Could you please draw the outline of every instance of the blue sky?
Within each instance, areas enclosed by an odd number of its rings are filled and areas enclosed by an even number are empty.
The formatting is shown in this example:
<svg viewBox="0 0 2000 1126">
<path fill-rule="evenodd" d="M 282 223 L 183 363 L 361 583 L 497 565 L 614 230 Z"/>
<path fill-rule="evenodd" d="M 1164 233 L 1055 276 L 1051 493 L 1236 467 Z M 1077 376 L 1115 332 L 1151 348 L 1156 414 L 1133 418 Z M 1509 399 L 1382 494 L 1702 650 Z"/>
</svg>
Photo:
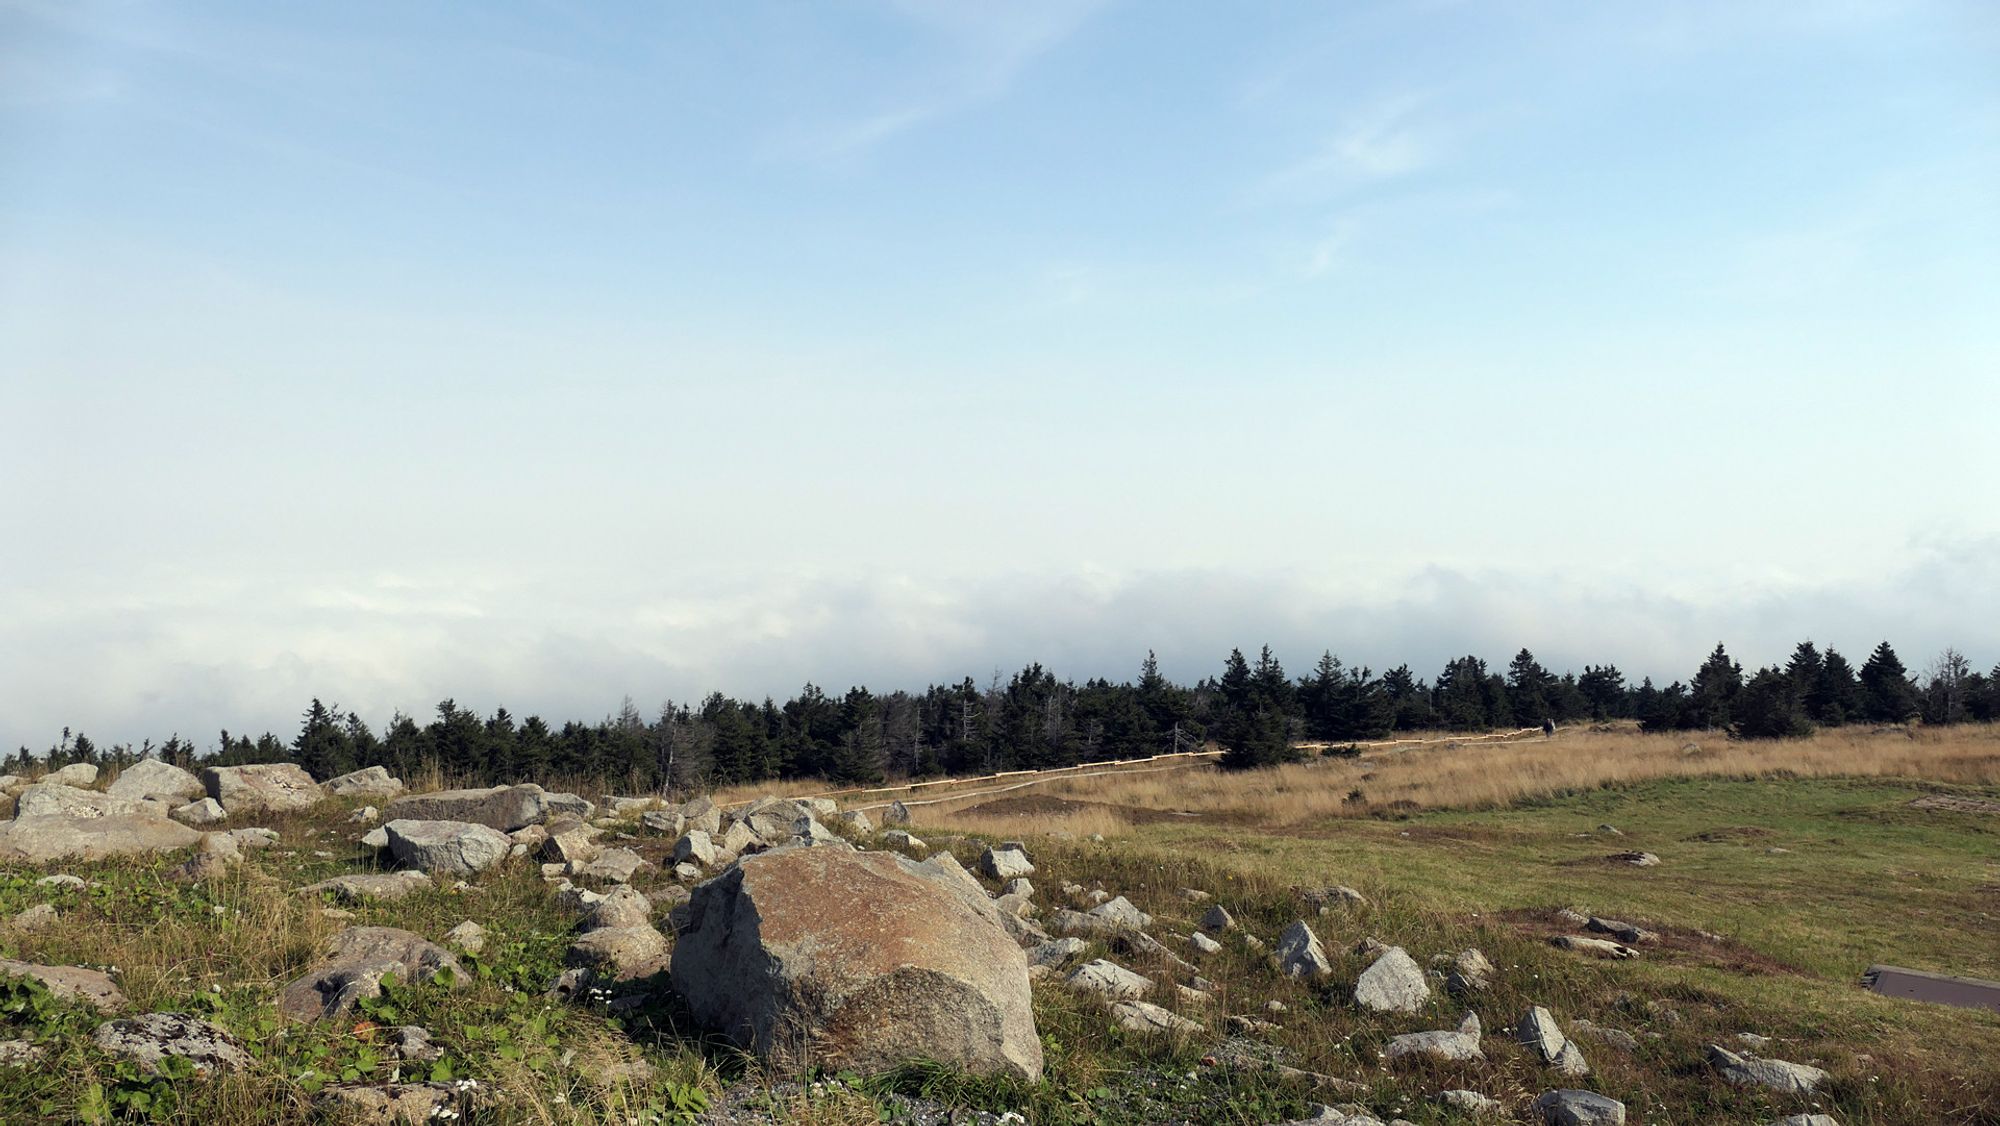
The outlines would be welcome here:
<svg viewBox="0 0 2000 1126">
<path fill-rule="evenodd" d="M 1683 676 L 1718 637 L 1756 664 L 1808 634 L 1857 654 L 1889 635 L 1914 666 L 1948 643 L 1988 666 L 2000 647 L 2000 10 L 1984 3 L 1386 4 L 0 4 L 0 745 L 45 745 L 65 722 L 104 739 L 290 725 L 310 694 L 379 719 L 442 699 L 571 717 L 708 690 L 784 693 L 803 681 L 908 685 L 1042 659 L 1067 675 L 1128 675 L 1149 646 L 1176 677 L 1209 674 L 1230 645 L 1269 642 L 1301 669 L 1324 647 L 1377 666 L 1531 647 L 1557 668 L 1611 658 L 1636 675 Z"/>
</svg>

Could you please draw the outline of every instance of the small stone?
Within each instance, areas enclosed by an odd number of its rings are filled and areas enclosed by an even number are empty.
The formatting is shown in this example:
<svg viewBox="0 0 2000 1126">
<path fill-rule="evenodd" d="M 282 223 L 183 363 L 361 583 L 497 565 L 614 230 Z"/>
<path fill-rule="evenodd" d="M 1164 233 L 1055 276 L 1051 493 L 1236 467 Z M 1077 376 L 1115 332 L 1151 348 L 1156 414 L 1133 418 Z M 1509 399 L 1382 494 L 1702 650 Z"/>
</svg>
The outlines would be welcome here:
<svg viewBox="0 0 2000 1126">
<path fill-rule="evenodd" d="M 479 924 L 469 920 L 460 923 L 446 932 L 445 939 L 447 943 L 466 953 L 477 953 L 482 950 L 488 932 Z"/>
<path fill-rule="evenodd" d="M 1594 1092 L 1571 1089 L 1560 1089 L 1546 1092 L 1534 1101 L 1532 1109 L 1546 1126 L 1623 1126 L 1627 1111 L 1622 1103 Z"/>
<path fill-rule="evenodd" d="M 1708 1061 L 1726 1081 L 1739 1086 L 1761 1086 L 1786 1094 L 1811 1094 L 1827 1077 L 1827 1072 L 1818 1068 L 1786 1061 L 1765 1059 L 1733 1053 L 1712 1043 L 1706 1049 Z"/>
<path fill-rule="evenodd" d="M 1142 1001 L 1121 1000 L 1111 1006 L 1112 1016 L 1123 1029 L 1130 1032 L 1147 1033 L 1190 1034 L 1203 1031 L 1203 1025 L 1179 1016 L 1159 1006 Z"/>
<path fill-rule="evenodd" d="M 979 861 L 980 872 L 991 878 L 1005 880 L 1020 876 L 1031 876 L 1036 870 L 1023 850 L 1016 848 L 988 848 L 982 854 Z"/>
<path fill-rule="evenodd" d="M 15 930 L 24 931 L 36 931 L 46 928 L 58 921 L 58 912 L 54 906 L 45 903 L 32 906 L 21 911 L 12 918 L 9 925 Z"/>
<path fill-rule="evenodd" d="M 1218 934 L 1235 927 L 1235 921 L 1230 913 L 1219 903 L 1206 910 L 1199 923 L 1201 929 L 1211 934 Z"/>
<path fill-rule="evenodd" d="M 1121 998 L 1140 997 L 1151 991 L 1154 985 L 1152 980 L 1103 959 L 1097 959 L 1078 967 L 1065 978 L 1065 983 L 1074 991 L 1096 993 L 1108 997 Z"/>
<path fill-rule="evenodd" d="M 109 1021 L 98 1027 L 93 1038 L 99 1049 L 131 1060 L 146 1071 L 156 1071 L 166 1057 L 186 1059 L 200 1072 L 223 1071 L 249 1065 L 251 1060 L 235 1038 L 216 1025 L 180 1013 L 151 1013 L 135 1018 Z"/>
<path fill-rule="evenodd" d="M 1315 979 L 1331 976 L 1333 969 L 1317 937 L 1303 920 L 1292 923 L 1281 935 L 1275 953 L 1280 971 L 1288 977 Z"/>
<path fill-rule="evenodd" d="M 1207 955 L 1219 953 L 1222 949 L 1221 943 L 1198 931 L 1189 936 L 1188 945 L 1197 953 Z"/>
<path fill-rule="evenodd" d="M 1402 947 L 1388 947 L 1358 979 L 1354 994 L 1356 1002 L 1364 1007 L 1377 1011 L 1415 1012 L 1430 998 L 1430 991 L 1422 970 Z"/>
</svg>

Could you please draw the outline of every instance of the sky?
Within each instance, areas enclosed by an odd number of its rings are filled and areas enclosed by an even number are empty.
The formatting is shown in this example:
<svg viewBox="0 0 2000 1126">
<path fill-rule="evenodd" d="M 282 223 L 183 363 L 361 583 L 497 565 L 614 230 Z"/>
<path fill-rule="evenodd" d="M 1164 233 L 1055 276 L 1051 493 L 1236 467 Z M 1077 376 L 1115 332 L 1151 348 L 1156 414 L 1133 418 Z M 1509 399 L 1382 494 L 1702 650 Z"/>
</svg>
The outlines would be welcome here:
<svg viewBox="0 0 2000 1126">
<path fill-rule="evenodd" d="M 1501 665 L 1524 645 L 1557 671 L 1612 660 L 1632 677 L 1685 678 L 1719 639 L 1747 666 L 1778 662 L 1805 636 L 1858 657 L 1887 636 L 1914 669 L 1951 644 L 1985 669 L 2000 655 L 2000 5 L 1888 0 L 1618 4 L 1427 0 L 1309 4 L 1088 2 L 259 4 L 0 0 L 0 747 L 48 747 L 66 724 L 106 742 L 270 729 L 286 735 L 315 695 L 380 722 L 442 701 L 567 720 L 721 691 L 754 698 L 815 684 L 918 688 L 1040 661 L 1066 677 L 1131 677 L 1148 649 L 1181 681 L 1217 673 L 1230 647 L 1268 644 L 1298 673 L 1326 649 L 1378 670 L 1407 661 L 1423 676 L 1468 651 Z"/>
</svg>

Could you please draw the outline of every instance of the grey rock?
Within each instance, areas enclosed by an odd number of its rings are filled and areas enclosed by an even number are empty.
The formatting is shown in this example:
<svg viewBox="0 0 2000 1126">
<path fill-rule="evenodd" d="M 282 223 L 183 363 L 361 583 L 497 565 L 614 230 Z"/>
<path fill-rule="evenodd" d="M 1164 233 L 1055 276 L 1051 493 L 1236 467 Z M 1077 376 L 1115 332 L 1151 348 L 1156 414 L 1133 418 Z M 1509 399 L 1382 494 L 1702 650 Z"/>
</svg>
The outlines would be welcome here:
<svg viewBox="0 0 2000 1126">
<path fill-rule="evenodd" d="M 421 872 L 406 871 L 386 874 L 371 873 L 342 875 L 300 888 L 301 894 L 331 894 L 340 901 L 346 903 L 358 903 L 373 900 L 393 900 L 402 898 L 420 889 L 432 887 L 430 877 Z"/>
<path fill-rule="evenodd" d="M 1088 947 L 1088 943 L 1077 937 L 1064 937 L 1037 945 L 1028 952 L 1029 966 L 1057 969 L 1066 965 L 1082 954 Z"/>
<path fill-rule="evenodd" d="M 389 847 L 389 836 L 386 827 L 378 826 L 363 835 L 360 839 L 360 843 L 367 847 L 380 851 Z"/>
<path fill-rule="evenodd" d="M 53 905 L 43 903 L 31 906 L 15 914 L 9 922 L 9 926 L 16 931 L 30 932 L 45 929 L 58 921 L 58 911 Z"/>
<path fill-rule="evenodd" d="M 1592 916 L 1586 922 L 1586 928 L 1592 932 L 1610 934 L 1620 942 L 1632 944 L 1654 941 L 1657 937 L 1654 933 L 1626 922 Z"/>
<path fill-rule="evenodd" d="M 883 813 L 882 817 L 884 825 L 907 825 L 911 823 L 911 814 L 909 809 L 902 801 L 898 800 L 892 802 Z"/>
<path fill-rule="evenodd" d="M 1151 926 L 1154 920 L 1150 914 L 1140 910 L 1121 895 L 1100 904 L 1088 911 L 1088 915 L 1105 920 L 1124 928 L 1140 930 Z"/>
<path fill-rule="evenodd" d="M 400 863 L 426 872 L 457 876 L 469 876 L 493 867 L 507 859 L 513 844 L 504 834 L 485 825 L 453 821 L 398 819 L 384 825 L 390 854 Z"/>
<path fill-rule="evenodd" d="M 42 782 L 26 787 L 16 799 L 16 817 L 65 817 L 81 819 L 91 819 L 109 816 L 152 817 L 162 816 L 165 808 L 158 803 L 138 799 L 128 800 L 97 792 L 51 782 Z"/>
<path fill-rule="evenodd" d="M 1191 949 L 1200 954 L 1209 955 L 1219 953 L 1222 949 L 1221 944 L 1200 931 L 1196 931 L 1189 936 L 1188 943 Z"/>
<path fill-rule="evenodd" d="M 1219 934 L 1234 927 L 1235 921 L 1229 912 L 1220 903 L 1210 907 L 1198 922 L 1201 929 L 1211 934 Z"/>
<path fill-rule="evenodd" d="M 688 863 L 706 867 L 714 864 L 717 851 L 707 832 L 697 829 L 686 831 L 674 845 L 673 858 L 676 863 Z"/>
<path fill-rule="evenodd" d="M 702 796 L 691 800 L 681 806 L 677 812 L 681 815 L 685 822 L 683 831 L 700 830 L 713 836 L 721 831 L 721 812 L 710 797 Z"/>
<path fill-rule="evenodd" d="M 118 777 L 105 788 L 110 797 L 133 801 L 154 800 L 177 806 L 204 793 L 203 783 L 190 772 L 157 759 L 147 758 L 123 770 Z"/>
<path fill-rule="evenodd" d="M 463 985 L 463 970 L 453 953 L 411 932 L 389 927 L 348 927 L 333 938 L 326 958 L 314 970 L 284 987 L 277 1002 L 281 1013 L 293 1019 L 307 1021 L 336 1018 L 347 1014 L 361 999 L 379 996 L 384 975 L 393 975 L 404 984 L 429 979 L 447 968 L 457 975 L 455 984 Z"/>
<path fill-rule="evenodd" d="M 882 834 L 883 841 L 891 847 L 915 853 L 921 854 L 929 851 L 929 845 L 902 829 L 889 829 Z"/>
<path fill-rule="evenodd" d="M 488 934 L 487 930 L 476 922 L 468 920 L 460 923 L 445 933 L 445 941 L 458 950 L 468 953 L 476 954 L 482 951 Z"/>
<path fill-rule="evenodd" d="M 1477 1014 L 1467 1013 L 1458 1029 L 1420 1032 L 1395 1036 L 1386 1045 L 1383 1056 L 1391 1061 L 1408 1056 L 1421 1056 L 1444 1061 L 1472 1061 L 1485 1059 L 1479 1042 L 1482 1030 Z"/>
<path fill-rule="evenodd" d="M 15 1040 L 0 1040 L 0 1067 L 24 1067 L 36 1064 L 46 1057 L 46 1048 L 24 1040 Z"/>
<path fill-rule="evenodd" d="M 596 841 L 601 831 L 578 819 L 566 817 L 542 825 L 542 839 L 535 847 L 535 854 L 541 861 L 571 865 L 587 864 L 603 851 Z"/>
<path fill-rule="evenodd" d="M 1817 1113 L 1792 1115 L 1775 1121 L 1770 1126 L 1840 1126 L 1838 1120 L 1829 1115 Z"/>
<path fill-rule="evenodd" d="M 406 790 L 405 784 L 381 765 L 367 767 L 332 778 L 321 784 L 321 791 L 330 797 L 395 798 Z"/>
<path fill-rule="evenodd" d="M 1355 989 L 1355 999 L 1358 1004 L 1376 1011 L 1415 1012 L 1430 998 L 1430 991 L 1422 970 L 1402 947 L 1389 947 L 1378 956 L 1372 965 L 1359 976 Z"/>
<path fill-rule="evenodd" d="M 43 783 L 81 788 L 86 788 L 95 784 L 99 771 L 95 765 L 87 763 L 72 763 L 47 774 L 42 779 Z"/>
<path fill-rule="evenodd" d="M 844 823 L 849 829 L 855 832 L 866 834 L 874 832 L 874 825 L 865 812 L 859 811 L 850 811 L 837 814 L 837 819 Z"/>
<path fill-rule="evenodd" d="M 0 861 L 48 862 L 65 859 L 91 860 L 147 853 L 172 851 L 197 845 L 201 835 L 194 830 L 160 817 L 129 815 L 108 815 L 83 819 L 58 816 L 22 817 L 0 823 Z"/>
<path fill-rule="evenodd" d="M 1016 896 L 1033 897 L 1035 890 L 1033 884 L 1029 879 L 1023 877 L 1013 879 L 1006 882 L 1001 891 L 1002 896 Z"/>
<path fill-rule="evenodd" d="M 220 804 L 211 798 L 203 797 L 174 808 L 169 815 L 174 821 L 191 826 L 215 824 L 227 819 L 228 814 Z"/>
<path fill-rule="evenodd" d="M 635 852 L 625 848 L 615 848 L 603 851 L 594 861 L 576 871 L 578 877 L 623 884 L 628 882 L 639 870 L 655 867 Z"/>
<path fill-rule="evenodd" d="M 322 791 L 307 772 L 293 763 L 268 763 L 238 766 L 212 767 L 202 770 L 201 781 L 208 794 L 232 815 L 257 811 L 290 812 L 308 809 L 323 799 Z"/>
<path fill-rule="evenodd" d="M 1759 1086 L 1787 1094 L 1810 1094 L 1828 1077 L 1824 1070 L 1807 1065 L 1737 1054 L 1712 1043 L 1705 1050 L 1708 1061 L 1726 1081 L 1739 1086 Z"/>
<path fill-rule="evenodd" d="M 1523 1046 L 1530 1048 L 1544 1064 L 1552 1062 L 1561 1054 L 1566 1038 L 1549 1010 L 1541 1006 L 1533 1006 L 1519 1021 L 1516 1028 L 1516 1037 Z"/>
<path fill-rule="evenodd" d="M 1205 1031 L 1203 1026 L 1157 1005 L 1137 1000 L 1120 1000 L 1110 1005 L 1110 1012 L 1115 1022 L 1126 1031 L 1138 1033 L 1158 1033 L 1188 1035 Z"/>
<path fill-rule="evenodd" d="M 1559 935 L 1550 940 L 1552 944 L 1561 949 L 1612 959 L 1622 960 L 1637 957 L 1639 953 L 1630 947 L 1607 940 L 1568 935 Z"/>
<path fill-rule="evenodd" d="M 1302 920 L 1289 925 L 1280 935 L 1275 953 L 1280 971 L 1288 977 L 1316 979 L 1331 976 L 1333 968 L 1317 937 L 1306 923 Z"/>
<path fill-rule="evenodd" d="M 1623 1126 L 1627 1111 L 1622 1103 L 1594 1092 L 1572 1089 L 1560 1089 L 1546 1092 L 1536 1099 L 1532 1107 L 1534 1114 L 1547 1126 Z"/>
<path fill-rule="evenodd" d="M 1647 867 L 1656 866 L 1661 863 L 1660 858 L 1648 852 L 1633 851 L 1615 854 L 1609 858 L 1635 867 Z"/>
<path fill-rule="evenodd" d="M 1465 1114 L 1477 1117 L 1496 1113 L 1503 1109 L 1504 1104 L 1498 1100 L 1477 1092 L 1465 1089 L 1453 1089 L 1439 1092 L 1436 1097 L 1438 1101 L 1451 1108 Z"/>
<path fill-rule="evenodd" d="M 321 1115 L 338 1122 L 386 1126 L 428 1123 L 443 1120 L 442 1112 L 452 1111 L 460 1099 L 454 1084 L 443 1082 L 411 1082 L 380 1085 L 335 1084 L 323 1088 L 313 1096 L 314 1109 Z"/>
<path fill-rule="evenodd" d="M 665 836 L 678 837 L 688 829 L 687 818 L 676 810 L 649 810 L 642 814 L 640 820 L 642 827 L 652 832 Z"/>
<path fill-rule="evenodd" d="M 1151 992 L 1155 983 L 1150 979 L 1103 959 L 1097 959 L 1079 966 L 1065 978 L 1065 984 L 1074 991 L 1092 993 L 1111 998 L 1137 998 Z"/>
<path fill-rule="evenodd" d="M 105 1013 L 121 1011 L 127 1006 L 127 999 L 107 973 L 78 966 L 54 966 L 0 959 L 0 977 L 19 976 L 37 980 L 57 999 L 85 1003 Z"/>
<path fill-rule="evenodd" d="M 1003 849 L 987 848 L 982 854 L 979 861 L 980 870 L 985 875 L 995 879 L 1004 880 L 1032 875 L 1036 869 L 1024 852 L 1016 849 Z"/>
<path fill-rule="evenodd" d="M 217 1025 L 179 1013 L 151 1013 L 134 1018 L 109 1021 L 99 1026 L 93 1036 L 94 1043 L 107 1053 L 129 1059 L 147 1071 L 157 1071 L 164 1058 L 173 1057 L 188 1060 L 199 1071 L 206 1073 L 231 1070 L 249 1065 L 252 1060 L 236 1039 Z"/>
<path fill-rule="evenodd" d="M 565 815 L 586 821 L 595 812 L 594 805 L 573 794 L 551 793 L 534 784 L 453 790 L 400 797 L 390 802 L 383 813 L 390 819 L 456 821 L 486 826 L 504 832 L 509 832 Z"/>
<path fill-rule="evenodd" d="M 1571 1020 L 1568 1032 L 1573 1039 L 1579 1037 L 1609 1045 L 1627 1052 L 1636 1051 L 1639 1047 L 1639 1040 L 1630 1033 L 1618 1029 L 1602 1026 L 1583 1018 Z"/>
</svg>

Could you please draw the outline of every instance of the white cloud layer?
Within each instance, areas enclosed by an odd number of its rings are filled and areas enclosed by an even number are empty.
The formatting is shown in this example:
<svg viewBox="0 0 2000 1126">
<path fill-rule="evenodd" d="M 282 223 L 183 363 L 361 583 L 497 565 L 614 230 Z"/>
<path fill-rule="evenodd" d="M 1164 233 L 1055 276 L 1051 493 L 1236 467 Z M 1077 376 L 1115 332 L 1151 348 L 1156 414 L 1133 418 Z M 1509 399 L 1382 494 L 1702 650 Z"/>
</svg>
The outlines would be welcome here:
<svg viewBox="0 0 2000 1126">
<path fill-rule="evenodd" d="M 309 697 L 341 702 L 379 725 L 397 708 L 421 716 L 445 696 L 486 712 L 497 706 L 554 720 L 602 717 L 629 694 L 645 708 L 718 690 L 739 696 L 786 695 L 808 680 L 830 687 L 910 688 L 1042 662 L 1066 677 L 1130 678 L 1149 647 L 1172 677 L 1189 682 L 1217 671 L 1229 647 L 1270 644 L 1297 674 L 1324 648 L 1378 669 L 1406 661 L 1428 678 L 1451 656 L 1472 651 L 1499 666 L 1524 645 L 1557 670 L 1612 660 L 1632 677 L 1685 678 L 1718 639 L 1747 665 L 1780 662 L 1802 637 L 1860 656 L 1887 637 L 1914 669 L 1951 644 L 1985 667 L 2000 657 L 2000 545 L 1988 540 L 1925 549 L 1897 574 L 1830 585 L 1775 583 L 1692 596 L 1664 594 L 1613 581 L 1548 573 L 1425 570 L 1370 591 L 1345 590 L 1312 573 L 1201 571 L 989 578 L 951 587 L 904 576 L 766 576 L 671 589 L 610 590 L 549 583 L 464 582 L 384 573 L 176 584 L 114 597 L 15 590 L 0 600 L 0 680 L 10 687 L 0 740 L 40 750 L 67 724 L 106 742 L 181 734 L 211 741 L 216 728 L 289 734 Z"/>
</svg>

